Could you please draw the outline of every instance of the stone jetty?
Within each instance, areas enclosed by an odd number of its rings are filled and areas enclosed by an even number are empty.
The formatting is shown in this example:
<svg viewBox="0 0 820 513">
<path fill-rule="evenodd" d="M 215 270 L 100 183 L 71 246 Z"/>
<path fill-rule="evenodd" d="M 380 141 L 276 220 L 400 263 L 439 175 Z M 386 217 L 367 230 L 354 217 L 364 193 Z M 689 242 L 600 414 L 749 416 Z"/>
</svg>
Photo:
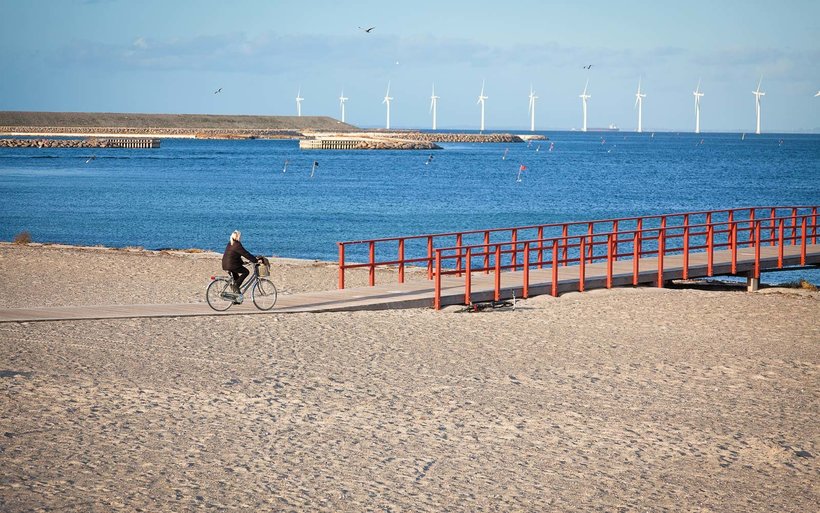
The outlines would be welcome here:
<svg viewBox="0 0 820 513">
<path fill-rule="evenodd" d="M 36 139 L 0 139 L 0 147 L 7 148 L 160 148 L 160 139 L 144 138 L 97 138 L 75 139 L 56 139 L 38 138 Z"/>
</svg>

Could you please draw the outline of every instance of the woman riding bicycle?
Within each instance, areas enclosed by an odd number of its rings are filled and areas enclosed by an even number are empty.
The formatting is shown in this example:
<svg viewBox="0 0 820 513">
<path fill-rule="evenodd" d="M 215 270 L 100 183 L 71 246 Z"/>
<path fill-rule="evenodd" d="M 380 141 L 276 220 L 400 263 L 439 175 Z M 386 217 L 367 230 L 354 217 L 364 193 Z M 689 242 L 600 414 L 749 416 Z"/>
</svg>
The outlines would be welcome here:
<svg viewBox="0 0 820 513">
<path fill-rule="evenodd" d="M 262 257 L 256 257 L 249 253 L 240 242 L 241 234 L 240 230 L 235 230 L 231 235 L 222 258 L 222 269 L 228 271 L 233 279 L 233 293 L 240 294 L 240 287 L 249 274 L 250 271 L 243 265 L 241 257 L 245 257 L 249 261 L 258 261 Z"/>
</svg>

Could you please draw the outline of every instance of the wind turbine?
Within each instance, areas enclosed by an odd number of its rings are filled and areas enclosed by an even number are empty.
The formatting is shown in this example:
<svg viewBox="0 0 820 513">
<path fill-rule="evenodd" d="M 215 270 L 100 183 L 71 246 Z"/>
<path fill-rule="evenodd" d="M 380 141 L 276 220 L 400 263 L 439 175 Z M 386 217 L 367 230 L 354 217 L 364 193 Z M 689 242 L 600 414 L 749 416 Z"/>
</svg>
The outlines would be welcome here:
<svg viewBox="0 0 820 513">
<path fill-rule="evenodd" d="M 382 103 L 386 104 L 386 129 L 390 129 L 390 101 L 394 99 L 389 96 L 390 82 L 388 82 L 387 91 Z"/>
<path fill-rule="evenodd" d="M 587 100 L 592 96 L 587 94 L 588 83 L 588 79 L 587 79 L 583 93 L 579 96 L 582 100 L 583 122 L 582 129 L 583 133 L 587 131 Z"/>
<path fill-rule="evenodd" d="M 437 101 L 439 98 L 439 96 L 435 95 L 435 89 L 433 84 L 432 90 L 430 110 L 432 114 L 432 130 L 437 130 Z"/>
<path fill-rule="evenodd" d="M 297 94 L 296 100 L 297 112 L 297 116 L 301 116 L 301 102 L 305 99 L 301 97 L 301 91 L 299 87 Z"/>
<path fill-rule="evenodd" d="M 346 101 L 350 98 L 344 97 L 344 96 L 343 90 L 339 98 L 340 102 L 341 114 L 341 120 L 344 124 L 345 120 L 345 105 Z"/>
<path fill-rule="evenodd" d="M 639 77 L 639 82 L 638 89 L 636 95 L 636 99 L 635 106 L 638 110 L 638 123 L 637 132 L 642 134 L 642 100 L 647 96 L 641 93 L 641 80 Z"/>
<path fill-rule="evenodd" d="M 695 129 L 695 133 L 700 133 L 700 100 L 704 93 L 700 92 L 700 86 L 701 82 L 700 79 L 695 90 L 693 94 L 695 98 L 696 124 Z"/>
<path fill-rule="evenodd" d="M 762 75 L 757 87 L 757 90 L 752 92 L 755 96 L 756 116 L 756 129 L 755 133 L 759 135 L 761 133 L 760 128 L 761 106 L 761 96 L 765 96 L 765 93 L 760 91 L 760 87 L 762 82 Z"/>
<path fill-rule="evenodd" d="M 485 126 L 485 100 L 489 98 L 484 95 L 484 88 L 485 84 L 482 80 L 482 87 L 481 92 L 478 98 L 477 104 L 481 104 L 481 114 L 480 131 L 484 132 Z"/>
<path fill-rule="evenodd" d="M 530 116 L 530 131 L 535 131 L 535 100 L 539 98 L 535 95 L 531 83 L 531 88 L 529 96 L 529 105 L 528 109 Z"/>
</svg>

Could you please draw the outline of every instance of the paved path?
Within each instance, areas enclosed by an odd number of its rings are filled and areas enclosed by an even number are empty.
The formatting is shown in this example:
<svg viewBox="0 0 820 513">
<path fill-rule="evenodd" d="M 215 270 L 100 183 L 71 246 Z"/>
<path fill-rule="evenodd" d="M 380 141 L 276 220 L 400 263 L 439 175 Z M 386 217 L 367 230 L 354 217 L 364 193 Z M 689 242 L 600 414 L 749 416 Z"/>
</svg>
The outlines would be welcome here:
<svg viewBox="0 0 820 513">
<path fill-rule="evenodd" d="M 225 312 L 215 312 L 205 303 L 179 304 L 43 307 L 0 310 L 0 322 L 106 319 L 148 317 L 174 317 L 232 315 L 258 315 L 284 313 L 372 310 L 429 307 L 433 305 L 434 285 L 432 281 L 423 280 L 399 284 L 384 284 L 375 286 L 285 295 L 280 296 L 275 307 L 267 313 L 256 309 L 250 300 Z M 442 306 L 464 304 L 464 277 L 447 276 L 442 278 Z M 494 299 L 494 278 L 492 274 L 474 273 L 472 277 L 472 302 Z M 530 270 L 529 296 L 551 293 L 551 267 L 538 270 Z M 502 298 L 522 297 L 523 271 L 502 273 Z M 586 265 L 585 289 L 589 290 L 606 287 L 606 262 Z M 559 292 L 579 290 L 579 266 L 559 267 L 558 280 Z M 633 260 L 617 260 L 613 266 L 613 286 L 631 286 L 633 279 Z M 657 258 L 641 258 L 640 262 L 639 283 L 645 285 L 657 285 Z M 707 253 L 691 253 L 689 259 L 689 278 L 695 278 L 707 276 Z M 682 259 L 681 255 L 664 257 L 664 281 L 682 278 Z M 713 260 L 714 276 L 731 273 L 731 253 L 727 251 L 716 251 Z M 738 251 L 737 274 L 754 270 L 754 249 L 744 248 Z M 777 247 L 762 247 L 761 252 L 761 270 L 777 269 Z M 784 266 L 800 266 L 800 246 L 785 246 L 784 251 Z M 820 265 L 820 245 L 808 245 L 806 265 Z"/>
</svg>

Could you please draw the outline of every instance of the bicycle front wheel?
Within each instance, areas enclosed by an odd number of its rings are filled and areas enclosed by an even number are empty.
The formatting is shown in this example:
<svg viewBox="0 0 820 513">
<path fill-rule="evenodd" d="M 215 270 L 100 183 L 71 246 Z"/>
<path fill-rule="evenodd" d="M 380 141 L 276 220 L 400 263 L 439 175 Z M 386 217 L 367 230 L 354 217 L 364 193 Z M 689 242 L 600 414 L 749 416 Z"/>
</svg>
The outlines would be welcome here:
<svg viewBox="0 0 820 513">
<path fill-rule="evenodd" d="M 231 307 L 233 303 L 233 298 L 231 294 L 230 283 L 228 279 L 224 278 L 216 278 L 208 285 L 206 292 L 206 299 L 210 307 L 217 311 L 224 311 Z"/>
<path fill-rule="evenodd" d="M 275 305 L 277 298 L 277 290 L 272 281 L 266 278 L 259 278 L 252 291 L 252 299 L 257 308 L 261 310 L 270 310 Z"/>
</svg>

